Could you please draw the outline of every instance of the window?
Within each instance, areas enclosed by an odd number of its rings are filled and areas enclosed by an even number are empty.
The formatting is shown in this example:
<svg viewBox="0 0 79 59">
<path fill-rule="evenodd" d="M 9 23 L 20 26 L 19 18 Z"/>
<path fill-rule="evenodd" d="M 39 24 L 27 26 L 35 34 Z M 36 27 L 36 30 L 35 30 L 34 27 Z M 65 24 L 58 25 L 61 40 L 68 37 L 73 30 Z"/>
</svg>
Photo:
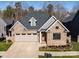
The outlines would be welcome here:
<svg viewBox="0 0 79 59">
<path fill-rule="evenodd" d="M 27 33 L 27 35 L 31 35 L 31 33 Z"/>
<path fill-rule="evenodd" d="M 61 38 L 61 34 L 59 33 L 53 33 L 53 39 L 55 39 L 60 40 Z"/>
<path fill-rule="evenodd" d="M 33 35 L 37 35 L 37 33 L 33 33 Z"/>
<path fill-rule="evenodd" d="M 36 26 L 36 24 L 37 20 L 33 17 L 29 20 L 30 25 L 32 26 Z"/>
<path fill-rule="evenodd" d="M 32 26 L 36 26 L 36 21 L 33 21 Z"/>
<path fill-rule="evenodd" d="M 36 26 L 36 21 L 32 21 L 30 22 L 29 22 L 31 26 Z"/>
<path fill-rule="evenodd" d="M 26 35 L 26 33 L 22 33 L 22 35 Z"/>
<path fill-rule="evenodd" d="M 20 33 L 16 33 L 16 35 L 20 35 Z"/>
</svg>

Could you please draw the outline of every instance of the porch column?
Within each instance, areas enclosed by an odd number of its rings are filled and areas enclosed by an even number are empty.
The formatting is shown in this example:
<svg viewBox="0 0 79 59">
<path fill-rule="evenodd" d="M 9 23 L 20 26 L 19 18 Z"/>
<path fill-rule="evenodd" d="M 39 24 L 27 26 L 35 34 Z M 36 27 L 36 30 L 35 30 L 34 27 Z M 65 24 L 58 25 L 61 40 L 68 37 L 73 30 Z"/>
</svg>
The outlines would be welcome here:
<svg viewBox="0 0 79 59">
<path fill-rule="evenodd" d="M 41 31 L 40 34 L 40 44 L 42 42 L 41 37 Z"/>
<path fill-rule="evenodd" d="M 69 35 L 69 41 L 71 44 L 71 35 Z"/>
<path fill-rule="evenodd" d="M 77 42 L 79 42 L 79 35 L 77 35 Z"/>
</svg>

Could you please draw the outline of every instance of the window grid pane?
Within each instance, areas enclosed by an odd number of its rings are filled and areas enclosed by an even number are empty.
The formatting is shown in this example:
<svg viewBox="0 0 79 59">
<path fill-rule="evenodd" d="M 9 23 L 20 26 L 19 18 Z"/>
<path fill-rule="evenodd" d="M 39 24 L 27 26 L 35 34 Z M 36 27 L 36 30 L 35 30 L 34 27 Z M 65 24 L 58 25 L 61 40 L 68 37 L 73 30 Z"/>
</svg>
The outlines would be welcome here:
<svg viewBox="0 0 79 59">
<path fill-rule="evenodd" d="M 59 33 L 53 33 L 53 39 L 56 40 L 56 39 L 59 40 L 61 39 L 61 34 Z"/>
</svg>

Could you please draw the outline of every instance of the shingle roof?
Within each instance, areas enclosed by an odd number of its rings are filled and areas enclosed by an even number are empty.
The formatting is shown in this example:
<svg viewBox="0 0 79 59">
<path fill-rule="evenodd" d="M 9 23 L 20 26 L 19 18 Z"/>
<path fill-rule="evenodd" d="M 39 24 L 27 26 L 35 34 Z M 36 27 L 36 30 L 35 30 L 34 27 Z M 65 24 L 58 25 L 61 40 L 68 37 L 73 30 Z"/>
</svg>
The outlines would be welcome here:
<svg viewBox="0 0 79 59">
<path fill-rule="evenodd" d="M 7 25 L 5 21 L 1 18 L 0 19 L 0 24 L 1 26 L 5 25 L 6 26 Z"/>
<path fill-rule="evenodd" d="M 19 20 L 27 29 L 38 29 L 43 26 L 43 25 L 49 18 L 48 14 L 43 12 L 32 12 L 34 13 L 30 13 L 26 15 L 26 16 Z M 33 17 L 37 20 L 36 25 L 37 26 L 31 26 L 29 22 L 29 20 Z"/>
<path fill-rule="evenodd" d="M 70 33 L 69 34 L 73 37 L 77 37 L 78 34 L 79 36 L 79 9 L 74 15 L 74 16 L 71 21 L 65 22 L 64 24 L 70 31 Z"/>
<path fill-rule="evenodd" d="M 0 19 L 0 33 L 6 33 L 4 29 L 4 28 L 6 25 L 5 21 L 1 18 Z M 1 38 L 1 34 L 0 36 Z"/>
<path fill-rule="evenodd" d="M 76 13 L 72 13 L 72 14 L 61 21 L 63 22 L 65 23 L 66 22 L 72 21 L 75 16 Z"/>
<path fill-rule="evenodd" d="M 51 25 L 52 24 L 57 20 L 53 15 L 43 26 L 38 30 L 40 31 L 44 31 L 49 28 L 47 27 L 50 27 Z"/>
<path fill-rule="evenodd" d="M 14 20 L 14 24 L 17 20 L 13 19 L 4 19 L 5 23 L 8 25 L 12 24 Z"/>
</svg>

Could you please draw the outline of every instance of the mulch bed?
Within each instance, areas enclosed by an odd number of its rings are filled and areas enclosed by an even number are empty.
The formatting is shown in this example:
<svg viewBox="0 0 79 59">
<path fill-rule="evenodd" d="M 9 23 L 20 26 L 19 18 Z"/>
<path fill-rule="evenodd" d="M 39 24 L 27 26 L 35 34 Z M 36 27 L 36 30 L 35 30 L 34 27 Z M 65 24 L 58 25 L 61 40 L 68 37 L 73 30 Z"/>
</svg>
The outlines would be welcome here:
<svg viewBox="0 0 79 59">
<path fill-rule="evenodd" d="M 70 51 L 71 50 L 71 46 L 69 45 L 65 46 L 44 46 L 39 48 L 40 51 Z"/>
</svg>

